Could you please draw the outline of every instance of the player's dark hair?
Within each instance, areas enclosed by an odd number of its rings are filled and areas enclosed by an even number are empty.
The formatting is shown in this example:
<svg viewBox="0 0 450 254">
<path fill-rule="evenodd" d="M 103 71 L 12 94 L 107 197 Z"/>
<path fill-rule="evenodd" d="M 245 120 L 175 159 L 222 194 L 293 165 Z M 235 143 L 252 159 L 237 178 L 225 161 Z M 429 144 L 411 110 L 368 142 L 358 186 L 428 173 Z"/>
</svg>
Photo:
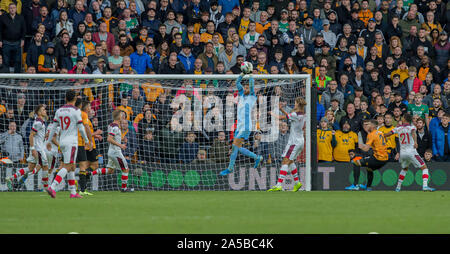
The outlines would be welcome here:
<svg viewBox="0 0 450 254">
<path fill-rule="evenodd" d="M 82 99 L 78 98 L 77 97 L 75 104 L 75 106 L 81 109 L 82 101 Z"/>
<path fill-rule="evenodd" d="M 411 114 L 407 113 L 406 112 L 403 116 L 406 122 L 411 123 L 413 118 Z"/>
<path fill-rule="evenodd" d="M 69 102 L 73 101 L 75 99 L 76 95 L 75 91 L 74 90 L 70 90 L 66 92 L 66 101 Z"/>
<path fill-rule="evenodd" d="M 386 112 L 384 116 L 385 117 L 388 115 L 392 117 L 393 117 L 393 114 L 389 112 Z"/>
</svg>

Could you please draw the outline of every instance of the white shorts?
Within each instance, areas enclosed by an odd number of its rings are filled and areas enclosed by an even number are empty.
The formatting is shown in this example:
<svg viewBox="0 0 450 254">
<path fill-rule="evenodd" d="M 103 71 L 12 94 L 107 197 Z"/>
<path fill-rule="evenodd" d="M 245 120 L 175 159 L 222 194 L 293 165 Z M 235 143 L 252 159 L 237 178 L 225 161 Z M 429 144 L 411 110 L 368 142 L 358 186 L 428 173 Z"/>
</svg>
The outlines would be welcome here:
<svg viewBox="0 0 450 254">
<path fill-rule="evenodd" d="M 29 158 L 28 156 L 27 161 L 29 163 L 37 164 L 43 166 L 47 166 L 48 164 L 48 162 L 47 157 L 45 152 L 43 152 L 36 150 L 37 154 L 38 154 L 38 158 L 33 157 L 33 156 L 30 150 Z"/>
<path fill-rule="evenodd" d="M 122 170 L 128 169 L 128 166 L 127 161 L 123 155 L 122 153 L 116 154 L 112 154 L 108 153 L 108 159 L 107 168 L 110 168 L 118 170 Z"/>
<path fill-rule="evenodd" d="M 282 156 L 284 158 L 286 158 L 292 161 L 296 160 L 296 159 L 302 151 L 304 146 L 304 142 L 299 143 L 301 144 L 291 144 L 289 143 L 287 144 Z"/>
<path fill-rule="evenodd" d="M 408 166 L 412 164 L 414 167 L 419 168 L 420 168 L 425 165 L 425 163 L 418 153 L 416 152 L 418 151 L 409 151 L 405 152 L 401 152 L 400 154 L 399 161 L 403 169 L 407 168 Z"/>
<path fill-rule="evenodd" d="M 60 144 L 60 148 L 62 155 L 63 159 L 62 160 L 64 164 L 72 164 L 76 163 L 77 154 L 78 148 L 78 144 L 70 144 L 64 145 L 66 144 Z"/>
<path fill-rule="evenodd" d="M 59 154 L 58 156 L 58 151 L 50 151 L 46 150 L 46 154 L 48 162 L 48 163 L 49 168 L 55 168 L 57 161 L 58 163 Z"/>
</svg>

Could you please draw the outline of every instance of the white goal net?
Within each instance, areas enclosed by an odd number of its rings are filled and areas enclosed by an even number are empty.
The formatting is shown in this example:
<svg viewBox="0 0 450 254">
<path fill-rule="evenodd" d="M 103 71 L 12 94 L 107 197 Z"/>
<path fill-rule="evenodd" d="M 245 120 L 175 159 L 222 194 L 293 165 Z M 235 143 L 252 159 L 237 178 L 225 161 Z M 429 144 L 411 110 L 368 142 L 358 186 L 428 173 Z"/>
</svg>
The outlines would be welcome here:
<svg viewBox="0 0 450 254">
<path fill-rule="evenodd" d="M 257 101 L 251 115 L 253 129 L 249 138 L 244 144 L 247 149 L 265 158 L 262 164 L 255 169 L 253 160 L 240 154 L 237 159 L 234 172 L 224 177 L 218 174 L 228 166 L 234 131 L 236 127 L 238 94 L 235 83 L 237 75 L 82 75 L 0 74 L 0 145 L 2 158 L 9 158 L 0 164 L 0 191 L 7 191 L 5 177 L 10 176 L 26 166 L 29 153 L 29 138 L 34 118 L 34 109 L 41 104 L 45 105 L 48 117 L 45 121 L 47 126 L 58 108 L 65 104 L 65 93 L 69 90 L 75 90 L 81 100 L 89 102 L 91 110 L 87 113 L 93 127 L 99 168 L 107 167 L 107 129 L 112 120 L 112 112 L 117 109 L 124 111 L 127 119 L 121 122 L 122 141 L 127 147 L 123 152 L 130 169 L 128 184 L 136 190 L 266 190 L 276 183 L 281 165 L 282 155 L 288 140 L 290 128 L 289 122 L 278 119 L 280 105 L 288 112 L 293 109 L 296 97 L 304 97 L 307 102 L 306 113 L 308 117 L 305 133 L 305 148 L 295 161 L 304 190 L 311 190 L 311 111 L 309 75 L 254 75 Z M 121 171 L 116 171 L 110 175 L 95 175 L 88 179 L 88 191 L 116 190 L 120 189 Z M 36 191 L 42 189 L 40 172 L 33 176 L 15 181 L 13 189 L 19 191 Z M 284 183 L 284 189 L 293 189 L 293 177 L 288 175 Z M 242 83 L 248 82 L 248 76 L 244 76 Z M 59 189 L 66 189 L 67 185 L 61 184 Z M 56 163 L 54 172 L 59 167 Z M 53 172 L 49 181 L 55 176 Z"/>
</svg>

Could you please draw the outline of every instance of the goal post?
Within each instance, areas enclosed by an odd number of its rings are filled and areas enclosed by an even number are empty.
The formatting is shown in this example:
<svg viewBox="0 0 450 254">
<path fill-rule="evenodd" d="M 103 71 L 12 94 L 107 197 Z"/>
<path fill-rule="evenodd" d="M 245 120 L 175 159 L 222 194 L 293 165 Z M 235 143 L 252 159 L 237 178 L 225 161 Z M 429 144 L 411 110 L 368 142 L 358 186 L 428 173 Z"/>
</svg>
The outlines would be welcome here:
<svg viewBox="0 0 450 254">
<path fill-rule="evenodd" d="M 279 103 L 284 103 L 285 108 L 293 109 L 295 97 L 303 96 L 307 103 L 306 109 L 305 146 L 303 153 L 296 161 L 303 185 L 302 189 L 308 191 L 312 189 L 311 182 L 312 160 L 316 160 L 316 156 L 312 154 L 312 146 L 317 141 L 311 140 L 312 134 L 312 107 L 316 105 L 311 99 L 311 76 L 307 74 L 283 75 L 254 75 L 257 104 L 251 114 L 253 127 L 249 140 L 246 144 L 248 149 L 265 157 L 264 163 L 256 170 L 252 170 L 253 160 L 239 154 L 234 172 L 228 176 L 221 176 L 217 174 L 228 165 L 229 147 L 221 146 L 221 133 L 225 134 L 225 142 L 228 146 L 233 137 L 236 120 L 237 89 L 235 83 L 239 75 L 133 75 L 109 74 L 0 74 L 0 116 L 0 130 L 3 134 L 9 128 L 8 124 L 12 121 L 17 122 L 17 132 L 23 137 L 24 151 L 23 158 L 12 165 L 4 164 L 0 173 L 0 190 L 5 190 L 4 177 L 13 173 L 20 167 L 24 167 L 29 153 L 27 145 L 30 123 L 34 120 L 31 111 L 40 104 L 46 104 L 50 120 L 58 107 L 64 104 L 64 95 L 67 90 L 75 90 L 83 100 L 89 101 L 92 109 L 88 114 L 95 128 L 104 133 L 96 135 L 96 142 L 99 155 L 100 167 L 106 167 L 107 161 L 106 128 L 112 122 L 111 114 L 114 109 L 121 109 L 128 121 L 124 123 L 122 134 L 128 150 L 123 153 L 129 161 L 132 185 L 138 190 L 264 190 L 270 188 L 278 176 L 283 142 L 287 141 L 286 137 L 279 139 L 279 135 L 285 135 L 284 130 L 279 130 L 280 122 L 277 117 Z M 89 188 L 95 190 L 111 190 L 118 189 L 117 184 L 121 172 L 116 170 L 113 175 L 97 176 L 91 179 Z M 33 178 L 27 179 L 24 190 L 35 190 L 41 187 L 38 174 Z M 9 121 L 7 119 L 12 109 L 16 113 Z M 243 78 L 243 84 L 248 83 L 248 74 Z M 8 156 L 8 151 L 2 150 L 2 157 Z"/>
</svg>

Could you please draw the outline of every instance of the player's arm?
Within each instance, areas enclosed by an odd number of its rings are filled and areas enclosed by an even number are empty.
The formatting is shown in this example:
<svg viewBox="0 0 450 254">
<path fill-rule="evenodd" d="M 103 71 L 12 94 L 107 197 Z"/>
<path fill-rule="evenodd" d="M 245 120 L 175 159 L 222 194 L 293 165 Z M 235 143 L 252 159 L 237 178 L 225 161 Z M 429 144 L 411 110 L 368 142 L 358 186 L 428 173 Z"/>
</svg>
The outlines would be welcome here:
<svg viewBox="0 0 450 254">
<path fill-rule="evenodd" d="M 58 129 L 60 123 L 59 122 L 56 117 L 56 114 L 55 117 L 53 121 L 55 122 L 49 126 L 50 132 L 48 138 L 49 140 L 53 140 L 54 134 L 55 134 L 57 129 Z M 50 152 L 51 150 L 51 144 L 49 143 L 47 143 L 47 148 Z M 56 136 L 55 137 L 56 139 Z"/>
<path fill-rule="evenodd" d="M 391 131 L 387 133 L 384 133 L 384 137 L 387 138 L 395 134 L 393 131 Z"/>
<path fill-rule="evenodd" d="M 242 95 L 244 92 L 243 86 L 242 86 L 241 82 L 245 74 L 244 73 L 240 73 L 239 76 L 236 81 L 236 86 L 240 95 Z"/>
<path fill-rule="evenodd" d="M 368 135 L 367 139 L 366 144 L 362 143 L 359 143 L 358 148 L 362 150 L 364 152 L 368 152 L 370 150 L 371 146 L 371 145 L 373 142 L 373 137 Z"/>
<path fill-rule="evenodd" d="M 81 135 L 85 142 L 85 144 L 89 144 L 90 140 L 88 138 L 85 127 L 83 124 L 83 121 L 81 115 L 81 111 L 77 111 L 76 115 L 77 121 L 77 125 L 78 129 L 81 134 Z"/>
<path fill-rule="evenodd" d="M 125 144 L 121 144 L 114 140 L 114 138 L 116 134 L 115 134 L 111 132 L 109 134 L 108 132 L 107 142 L 111 144 L 115 145 L 121 148 L 122 149 L 126 149 L 126 145 Z"/>
<path fill-rule="evenodd" d="M 415 142 L 414 144 L 414 148 L 416 149 L 418 148 L 417 135 L 415 128 L 411 133 L 414 141 Z"/>
</svg>

